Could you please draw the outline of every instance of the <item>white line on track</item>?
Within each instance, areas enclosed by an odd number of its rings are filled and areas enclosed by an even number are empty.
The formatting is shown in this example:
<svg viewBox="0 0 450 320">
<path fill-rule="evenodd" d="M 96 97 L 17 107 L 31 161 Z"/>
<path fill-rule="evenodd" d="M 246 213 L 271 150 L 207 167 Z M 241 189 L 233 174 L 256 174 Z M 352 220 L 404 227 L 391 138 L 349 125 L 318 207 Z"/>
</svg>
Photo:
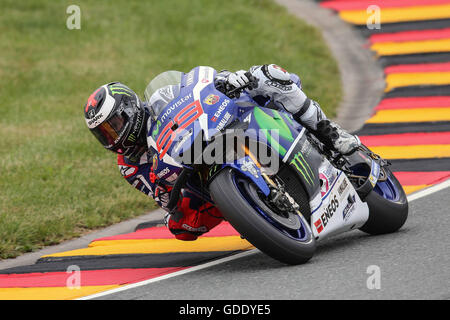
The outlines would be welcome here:
<svg viewBox="0 0 450 320">
<path fill-rule="evenodd" d="M 255 254 L 260 251 L 256 249 L 252 249 L 247 251 L 223 258 L 206 263 L 201 265 L 190 267 L 186 269 L 175 272 L 158 277 L 128 285 L 121 286 L 121 287 L 105 291 L 95 294 L 79 298 L 78 300 L 88 300 L 101 297 L 119 292 L 124 291 L 171 278 L 204 269 L 220 264 Z M 408 196 L 408 202 L 413 201 L 450 187 L 450 179 L 447 179 L 446 181 L 414 193 Z"/>
</svg>

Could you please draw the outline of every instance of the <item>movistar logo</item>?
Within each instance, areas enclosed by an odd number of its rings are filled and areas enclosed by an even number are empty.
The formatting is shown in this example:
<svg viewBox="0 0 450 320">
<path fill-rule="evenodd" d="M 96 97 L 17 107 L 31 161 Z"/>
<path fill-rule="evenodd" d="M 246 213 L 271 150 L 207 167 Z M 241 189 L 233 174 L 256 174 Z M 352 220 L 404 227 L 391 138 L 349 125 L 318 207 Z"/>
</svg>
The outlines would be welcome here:
<svg viewBox="0 0 450 320">
<path fill-rule="evenodd" d="M 123 95 L 132 96 L 133 94 L 133 92 L 128 88 L 124 86 L 120 85 L 113 85 L 115 84 L 109 86 L 110 91 L 111 89 L 111 93 L 112 95 L 119 94 Z"/>
<path fill-rule="evenodd" d="M 302 175 L 309 185 L 314 185 L 314 178 L 315 176 L 311 168 L 308 163 L 304 158 L 301 152 L 298 152 L 290 162 L 290 164 L 295 166 L 295 167 Z"/>
</svg>

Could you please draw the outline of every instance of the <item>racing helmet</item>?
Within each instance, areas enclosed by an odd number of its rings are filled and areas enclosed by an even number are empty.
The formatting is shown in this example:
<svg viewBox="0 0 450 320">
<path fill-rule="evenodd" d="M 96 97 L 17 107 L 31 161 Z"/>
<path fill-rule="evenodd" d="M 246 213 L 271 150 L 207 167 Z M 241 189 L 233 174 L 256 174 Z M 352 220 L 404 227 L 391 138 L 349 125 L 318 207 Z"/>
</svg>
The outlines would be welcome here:
<svg viewBox="0 0 450 320">
<path fill-rule="evenodd" d="M 136 163 L 140 158 L 148 149 L 146 138 L 146 124 L 148 117 L 143 104 L 135 92 L 126 86 L 119 82 L 111 82 L 100 87 L 91 94 L 84 108 L 85 119 L 87 126 L 100 143 L 107 149 L 111 151 L 125 156 Z"/>
</svg>

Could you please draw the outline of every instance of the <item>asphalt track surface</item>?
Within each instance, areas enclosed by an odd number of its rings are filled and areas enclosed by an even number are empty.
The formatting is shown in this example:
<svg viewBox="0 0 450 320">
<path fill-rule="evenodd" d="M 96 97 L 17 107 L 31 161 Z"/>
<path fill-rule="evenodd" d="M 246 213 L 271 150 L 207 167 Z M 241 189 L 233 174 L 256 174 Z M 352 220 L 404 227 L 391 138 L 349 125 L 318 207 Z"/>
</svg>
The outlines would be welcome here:
<svg viewBox="0 0 450 320">
<path fill-rule="evenodd" d="M 136 299 L 153 300 L 192 299 L 238 300 L 253 299 L 260 300 L 349 299 L 450 299 L 450 259 L 448 247 L 450 240 L 449 187 L 428 196 L 410 202 L 410 214 L 405 226 L 397 233 L 378 236 L 370 236 L 358 230 L 319 242 L 316 254 L 308 263 L 298 266 L 287 266 L 276 261 L 258 251 L 254 254 L 218 265 L 135 288 L 99 297 L 97 299 L 131 300 Z M 380 288 L 369 289 L 367 285 L 368 278 L 374 274 L 368 266 L 378 266 L 380 271 Z"/>
</svg>

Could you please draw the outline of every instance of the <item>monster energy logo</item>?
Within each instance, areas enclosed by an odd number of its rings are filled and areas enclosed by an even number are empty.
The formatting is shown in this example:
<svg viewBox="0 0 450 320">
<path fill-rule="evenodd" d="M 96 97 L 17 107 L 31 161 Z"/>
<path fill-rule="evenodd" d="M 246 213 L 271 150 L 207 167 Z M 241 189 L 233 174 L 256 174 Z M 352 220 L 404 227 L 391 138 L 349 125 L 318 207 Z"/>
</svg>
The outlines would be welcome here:
<svg viewBox="0 0 450 320">
<path fill-rule="evenodd" d="M 310 167 L 308 163 L 304 158 L 301 152 L 298 152 L 293 158 L 290 162 L 290 164 L 295 166 L 295 167 L 302 175 L 305 181 L 310 185 L 314 185 L 314 174 Z"/>
<path fill-rule="evenodd" d="M 130 90 L 130 89 L 124 86 L 118 85 L 110 85 L 109 88 L 111 91 L 111 95 L 118 94 L 130 96 L 134 93 Z"/>
<path fill-rule="evenodd" d="M 136 136 L 133 134 L 132 134 L 128 137 L 128 141 L 132 142 L 136 142 Z"/>
<path fill-rule="evenodd" d="M 211 167 L 208 174 L 208 178 L 212 177 L 218 170 L 221 167 L 217 165 L 215 165 Z"/>
</svg>

